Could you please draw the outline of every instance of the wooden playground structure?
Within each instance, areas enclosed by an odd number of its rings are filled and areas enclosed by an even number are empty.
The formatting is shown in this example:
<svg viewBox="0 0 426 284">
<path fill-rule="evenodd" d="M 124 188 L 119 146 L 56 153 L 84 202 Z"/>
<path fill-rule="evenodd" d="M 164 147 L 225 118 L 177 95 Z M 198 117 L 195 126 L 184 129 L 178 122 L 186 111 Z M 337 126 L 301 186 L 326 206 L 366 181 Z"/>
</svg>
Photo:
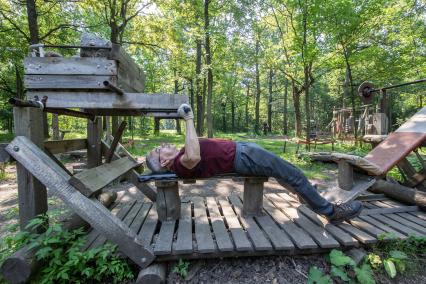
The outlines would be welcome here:
<svg viewBox="0 0 426 284">
<path fill-rule="evenodd" d="M 195 180 L 181 180 L 175 177 L 155 180 L 155 188 L 141 178 L 140 171 L 143 166 L 127 152 L 119 142 L 124 129 L 123 123 L 112 136 L 103 137 L 101 115 L 113 116 L 150 115 L 158 119 L 176 117 L 177 108 L 189 99 L 185 96 L 164 94 L 144 94 L 144 73 L 120 46 L 96 39 L 84 39 L 79 47 L 81 51 L 79 57 L 43 57 L 45 46 L 32 47 L 34 55 L 25 59 L 25 85 L 27 89 L 27 100 L 13 100 L 16 138 L 4 148 L 17 163 L 20 222 L 22 228 L 34 217 L 47 211 L 47 187 L 75 212 L 76 218 L 90 226 L 86 248 L 96 247 L 108 240 L 117 245 L 121 253 L 142 268 L 136 283 L 151 283 L 165 280 L 165 262 L 170 260 L 271 255 L 286 255 L 319 253 L 335 248 L 345 249 L 375 243 L 384 233 L 391 233 L 403 239 L 411 235 L 426 236 L 426 214 L 418 208 L 426 205 L 424 193 L 415 192 L 413 200 L 408 197 L 400 202 L 388 197 L 389 193 L 381 191 L 376 182 L 393 166 L 401 163 L 410 152 L 422 146 L 426 138 L 426 107 L 406 126 L 387 139 L 362 160 L 342 155 L 323 156 L 318 159 L 337 161 L 339 168 L 339 196 L 340 200 L 360 199 L 366 208 L 358 218 L 337 225 L 333 225 L 285 192 L 277 194 L 264 194 L 263 187 L 266 177 L 221 176 L 216 178 L 233 178 L 244 182 L 244 192 L 241 196 L 180 198 L 179 193 L 179 182 L 194 184 Z M 87 118 L 87 139 L 44 141 L 42 120 L 43 112 Z M 126 202 L 118 200 L 108 209 L 100 198 L 103 187 L 124 175 L 148 198 Z M 26 282 L 34 270 L 33 253 L 24 249 L 4 261 L 1 272 L 10 283 Z M 58 160 L 54 154 L 87 148 L 87 170 L 73 175 Z M 415 171 L 409 176 L 419 184 L 423 182 L 425 174 Z M 365 192 L 372 187 L 379 193 Z M 404 140 L 408 134 L 412 139 Z"/>
</svg>

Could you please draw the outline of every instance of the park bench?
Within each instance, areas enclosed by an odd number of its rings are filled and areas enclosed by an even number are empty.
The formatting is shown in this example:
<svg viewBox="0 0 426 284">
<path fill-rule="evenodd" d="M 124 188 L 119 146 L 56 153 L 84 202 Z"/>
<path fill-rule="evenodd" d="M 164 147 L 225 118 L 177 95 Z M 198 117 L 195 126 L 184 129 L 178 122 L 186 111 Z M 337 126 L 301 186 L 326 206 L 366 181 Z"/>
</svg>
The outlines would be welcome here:
<svg viewBox="0 0 426 284">
<path fill-rule="evenodd" d="M 418 186 L 424 188 L 421 184 L 426 178 L 425 172 L 426 168 L 424 160 L 419 154 L 416 149 L 424 145 L 426 138 L 426 107 L 424 107 L 403 124 L 394 132 L 389 135 L 363 158 L 357 156 L 338 153 L 318 153 L 310 155 L 314 160 L 325 161 L 333 161 L 338 163 L 338 190 L 332 188 L 324 193 L 324 197 L 332 201 L 340 201 L 345 202 L 354 198 L 372 186 L 376 180 L 381 178 L 396 165 L 402 172 L 410 187 Z M 423 169 L 418 173 L 407 159 L 407 157 L 413 150 L 416 154 Z"/>
</svg>

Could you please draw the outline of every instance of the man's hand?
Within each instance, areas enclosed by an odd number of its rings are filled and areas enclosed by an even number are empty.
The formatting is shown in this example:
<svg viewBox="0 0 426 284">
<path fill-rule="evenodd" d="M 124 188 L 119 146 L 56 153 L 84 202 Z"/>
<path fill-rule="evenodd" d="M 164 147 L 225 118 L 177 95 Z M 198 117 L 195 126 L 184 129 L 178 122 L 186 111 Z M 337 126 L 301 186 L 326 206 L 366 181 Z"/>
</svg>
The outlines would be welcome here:
<svg viewBox="0 0 426 284">
<path fill-rule="evenodd" d="M 188 104 L 182 104 L 178 109 L 178 114 L 186 121 L 194 118 L 194 116 L 193 112 L 191 108 Z"/>
</svg>

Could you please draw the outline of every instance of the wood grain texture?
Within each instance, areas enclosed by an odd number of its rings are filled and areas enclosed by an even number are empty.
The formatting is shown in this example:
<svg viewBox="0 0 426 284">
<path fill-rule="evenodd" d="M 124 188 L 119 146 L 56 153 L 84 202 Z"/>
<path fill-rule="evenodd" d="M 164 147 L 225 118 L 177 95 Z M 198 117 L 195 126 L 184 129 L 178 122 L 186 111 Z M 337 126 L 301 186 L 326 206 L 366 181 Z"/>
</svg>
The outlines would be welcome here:
<svg viewBox="0 0 426 284">
<path fill-rule="evenodd" d="M 195 234 L 195 238 L 197 245 L 197 251 L 200 253 L 210 253 L 216 251 L 216 246 L 213 240 L 212 234 L 211 233 L 209 221 L 206 213 L 206 209 L 204 205 L 204 201 L 202 197 L 194 197 L 190 199 L 194 205 L 194 214 Z"/>
<path fill-rule="evenodd" d="M 234 246 L 232 242 L 222 216 L 219 211 L 218 206 L 214 197 L 207 197 L 206 200 L 207 206 L 209 213 L 210 217 L 210 221 L 212 226 L 215 237 L 215 241 L 217 244 L 219 251 L 230 251 L 234 250 Z"/>
<path fill-rule="evenodd" d="M 109 76 L 101 75 L 97 76 L 91 75 L 24 75 L 24 85 L 26 89 L 34 89 L 38 90 L 43 89 L 85 89 L 104 90 L 108 90 L 103 83 L 104 81 L 108 81 L 114 84 L 118 83 L 117 82 L 117 76 Z"/>
<path fill-rule="evenodd" d="M 95 194 L 100 190 L 133 168 L 139 165 L 127 157 L 125 157 L 114 161 L 108 164 L 104 164 L 97 167 L 85 170 L 75 175 L 70 177 L 69 183 L 80 191 L 84 195 L 89 197 Z"/>
<path fill-rule="evenodd" d="M 179 219 L 176 241 L 174 245 L 173 251 L 178 254 L 189 253 L 193 251 L 192 232 L 192 204 L 188 201 L 181 203 L 181 215 Z"/>
<path fill-rule="evenodd" d="M 59 140 L 44 141 L 44 147 L 48 150 L 53 154 L 64 153 L 66 152 L 79 150 L 86 149 L 88 144 L 87 139 L 83 139 L 79 138 L 80 139 Z"/>
<path fill-rule="evenodd" d="M 106 76 L 117 75 L 117 65 L 116 61 L 100 57 L 97 58 L 93 57 L 26 57 L 24 60 L 24 70 L 26 75 L 108 75 Z"/>
<path fill-rule="evenodd" d="M 118 245 L 119 249 L 140 267 L 145 267 L 151 263 L 154 259 L 154 255 L 151 249 L 144 246 L 136 240 L 136 234 L 129 229 L 130 228 L 117 218 L 111 215 L 109 211 L 98 202 L 85 197 L 67 182 L 68 180 L 67 174 L 44 153 L 28 139 L 18 135 L 9 145 L 6 150 L 42 183 L 59 197 L 73 210 L 84 219 L 93 227 L 114 243 Z M 13 150 L 17 147 L 18 151 Z"/>
</svg>

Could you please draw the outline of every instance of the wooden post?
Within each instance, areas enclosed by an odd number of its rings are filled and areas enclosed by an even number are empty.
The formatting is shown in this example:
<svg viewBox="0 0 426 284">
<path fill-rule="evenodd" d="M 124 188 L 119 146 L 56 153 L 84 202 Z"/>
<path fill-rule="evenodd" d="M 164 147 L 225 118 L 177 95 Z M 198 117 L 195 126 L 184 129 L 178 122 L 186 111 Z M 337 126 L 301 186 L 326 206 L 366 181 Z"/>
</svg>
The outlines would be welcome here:
<svg viewBox="0 0 426 284">
<path fill-rule="evenodd" d="M 102 122 L 100 117 L 96 117 L 93 121 L 88 120 L 87 125 L 87 137 L 88 141 L 87 156 L 87 167 L 92 168 L 101 165 L 102 161 L 101 141 L 102 133 Z"/>
<path fill-rule="evenodd" d="M 19 207 L 20 227 L 22 231 L 31 219 L 40 214 L 46 213 L 48 208 L 46 187 L 42 184 L 33 176 L 17 161 L 17 173 L 18 191 Z M 14 115 L 15 135 L 18 136 L 25 136 L 41 149 L 44 149 L 43 113 L 41 109 L 26 107 L 28 108 L 23 108 L 15 107 L 13 111 Z"/>
<path fill-rule="evenodd" d="M 346 190 L 351 190 L 353 186 L 354 182 L 353 175 L 353 169 L 352 167 L 347 161 L 343 160 L 339 160 L 338 163 L 338 185 L 341 189 Z"/>
<path fill-rule="evenodd" d="M 180 119 L 176 119 L 175 122 L 176 120 L 176 130 L 177 134 L 180 134 L 178 135 L 182 134 L 180 122 Z"/>
<path fill-rule="evenodd" d="M 155 263 L 141 270 L 139 273 L 136 281 L 135 284 L 142 284 L 146 283 L 155 284 L 159 284 L 166 283 L 166 270 L 167 264 L 163 262 L 164 263 Z"/>
<path fill-rule="evenodd" d="M 177 181 L 156 181 L 155 184 L 157 188 L 157 195 L 156 202 L 158 217 L 160 221 L 164 221 L 175 220 L 179 219 L 180 215 L 180 201 L 178 183 Z"/>
<path fill-rule="evenodd" d="M 258 216 L 262 215 L 263 201 L 263 194 L 264 182 L 268 181 L 268 178 L 264 177 L 252 177 L 248 178 L 245 178 L 244 181 L 243 207 L 243 216 Z"/>
</svg>

